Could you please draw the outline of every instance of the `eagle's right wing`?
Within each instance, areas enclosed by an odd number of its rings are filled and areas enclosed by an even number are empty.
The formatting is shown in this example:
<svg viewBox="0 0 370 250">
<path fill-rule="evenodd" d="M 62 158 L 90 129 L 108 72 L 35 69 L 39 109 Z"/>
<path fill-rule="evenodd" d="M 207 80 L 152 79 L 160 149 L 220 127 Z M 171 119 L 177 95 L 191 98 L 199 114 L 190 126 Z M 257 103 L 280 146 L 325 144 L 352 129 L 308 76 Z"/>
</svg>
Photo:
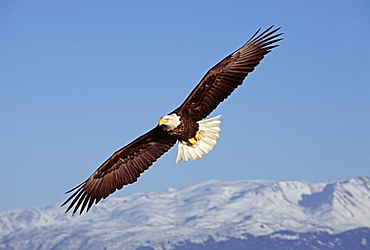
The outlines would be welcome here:
<svg viewBox="0 0 370 250">
<path fill-rule="evenodd" d="M 249 39 L 247 43 L 233 53 L 228 56 L 212 68 L 211 68 L 184 102 L 177 110 L 187 110 L 194 120 L 198 121 L 206 117 L 243 82 L 246 76 L 255 69 L 255 68 L 269 51 L 273 48 L 279 45 L 272 45 L 282 39 L 278 37 L 283 33 L 275 34 L 280 28 L 272 30 L 273 25 L 266 30 L 259 34 L 259 30 Z"/>
</svg>

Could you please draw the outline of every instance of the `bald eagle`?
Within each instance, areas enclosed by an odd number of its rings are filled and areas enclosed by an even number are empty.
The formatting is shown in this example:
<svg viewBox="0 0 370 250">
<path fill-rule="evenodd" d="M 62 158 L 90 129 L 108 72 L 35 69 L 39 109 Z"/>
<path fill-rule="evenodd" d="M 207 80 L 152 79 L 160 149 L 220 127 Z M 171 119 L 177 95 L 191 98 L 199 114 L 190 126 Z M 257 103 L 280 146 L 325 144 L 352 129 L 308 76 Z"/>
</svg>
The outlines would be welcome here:
<svg viewBox="0 0 370 250">
<path fill-rule="evenodd" d="M 208 71 L 199 83 L 182 104 L 172 112 L 160 118 L 159 123 L 151 130 L 117 151 L 108 159 L 85 181 L 76 187 L 65 193 L 75 192 L 60 206 L 63 206 L 72 201 L 68 207 L 66 213 L 74 207 L 72 215 L 80 209 L 80 215 L 86 208 L 86 213 L 95 204 L 126 185 L 136 182 L 138 177 L 178 141 L 178 152 L 176 162 L 198 159 L 212 150 L 219 136 L 220 116 L 203 120 L 244 81 L 245 77 L 254 69 L 271 49 L 279 45 L 274 44 L 281 40 L 282 33 L 276 33 L 280 28 L 274 30 L 272 26 L 262 32 L 258 31 L 240 48 L 228 56 Z"/>
</svg>

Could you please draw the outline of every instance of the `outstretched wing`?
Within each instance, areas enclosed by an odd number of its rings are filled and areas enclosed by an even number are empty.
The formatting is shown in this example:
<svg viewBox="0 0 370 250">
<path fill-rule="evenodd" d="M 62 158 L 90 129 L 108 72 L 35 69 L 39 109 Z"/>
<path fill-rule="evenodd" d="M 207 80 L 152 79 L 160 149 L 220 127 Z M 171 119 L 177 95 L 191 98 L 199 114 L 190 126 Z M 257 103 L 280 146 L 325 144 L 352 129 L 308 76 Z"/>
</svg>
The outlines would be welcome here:
<svg viewBox="0 0 370 250">
<path fill-rule="evenodd" d="M 176 140 L 175 138 L 164 133 L 162 129 L 157 126 L 157 127 L 148 132 L 116 152 L 108 159 L 83 183 L 69 191 L 66 193 L 75 192 L 60 206 L 63 206 L 72 200 L 72 201 L 66 211 L 67 212 L 74 207 L 73 214 L 80 208 L 80 215 L 86 209 L 87 213 L 95 201 L 95 205 L 102 199 L 104 199 L 117 190 L 121 189 L 125 185 L 134 183 L 140 175 L 142 173 L 152 165 L 157 159 L 171 148 L 175 144 Z"/>
<path fill-rule="evenodd" d="M 211 68 L 184 102 L 177 110 L 186 110 L 193 119 L 197 121 L 206 117 L 243 82 L 246 76 L 255 69 L 255 68 L 269 51 L 273 48 L 279 45 L 273 45 L 273 44 L 283 39 L 277 38 L 283 33 L 275 34 L 280 28 L 272 30 L 273 25 L 259 35 L 259 30 L 249 39 L 247 43 L 233 53 L 228 56 L 212 68 Z"/>
</svg>

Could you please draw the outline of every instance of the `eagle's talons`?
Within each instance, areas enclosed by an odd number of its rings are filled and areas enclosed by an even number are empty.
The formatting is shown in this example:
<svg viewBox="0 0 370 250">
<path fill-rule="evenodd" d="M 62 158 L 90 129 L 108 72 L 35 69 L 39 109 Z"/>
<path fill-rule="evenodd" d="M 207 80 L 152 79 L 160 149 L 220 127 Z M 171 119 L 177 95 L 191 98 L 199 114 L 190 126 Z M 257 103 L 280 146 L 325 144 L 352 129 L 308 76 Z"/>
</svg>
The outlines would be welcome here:
<svg viewBox="0 0 370 250">
<path fill-rule="evenodd" d="M 195 140 L 198 141 L 202 140 L 201 139 L 200 134 L 201 133 L 205 132 L 201 130 L 202 131 L 198 131 L 195 136 Z"/>
<path fill-rule="evenodd" d="M 193 137 L 194 138 L 190 138 L 188 141 L 193 145 L 197 145 L 198 141 L 197 139 Z"/>
</svg>

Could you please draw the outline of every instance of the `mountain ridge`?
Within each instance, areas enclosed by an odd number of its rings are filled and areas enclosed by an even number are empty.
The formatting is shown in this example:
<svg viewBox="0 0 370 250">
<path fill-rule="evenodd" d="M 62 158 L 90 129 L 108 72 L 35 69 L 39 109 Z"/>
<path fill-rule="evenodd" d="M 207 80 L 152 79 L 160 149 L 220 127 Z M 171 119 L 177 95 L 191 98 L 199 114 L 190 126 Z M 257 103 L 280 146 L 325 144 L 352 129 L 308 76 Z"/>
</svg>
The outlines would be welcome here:
<svg viewBox="0 0 370 250">
<path fill-rule="evenodd" d="M 141 247 L 151 247 L 155 249 L 172 248 L 187 242 L 187 244 L 203 244 L 211 239 L 215 242 L 223 242 L 232 239 L 245 240 L 247 236 L 259 237 L 272 235 L 286 231 L 302 234 L 321 232 L 333 235 L 360 228 L 370 228 L 370 177 L 360 177 L 346 180 L 317 183 L 290 181 L 279 182 L 255 180 L 227 181 L 210 180 L 176 190 L 171 188 L 162 193 L 139 193 L 121 198 L 112 198 L 105 200 L 91 209 L 89 213 L 79 216 L 64 215 L 64 210 L 57 205 L 41 208 L 17 209 L 0 213 L 0 249 L 11 246 L 23 249 L 22 246 L 31 245 L 41 249 L 58 249 L 102 246 L 112 248 L 123 246 L 135 249 Z"/>
</svg>

